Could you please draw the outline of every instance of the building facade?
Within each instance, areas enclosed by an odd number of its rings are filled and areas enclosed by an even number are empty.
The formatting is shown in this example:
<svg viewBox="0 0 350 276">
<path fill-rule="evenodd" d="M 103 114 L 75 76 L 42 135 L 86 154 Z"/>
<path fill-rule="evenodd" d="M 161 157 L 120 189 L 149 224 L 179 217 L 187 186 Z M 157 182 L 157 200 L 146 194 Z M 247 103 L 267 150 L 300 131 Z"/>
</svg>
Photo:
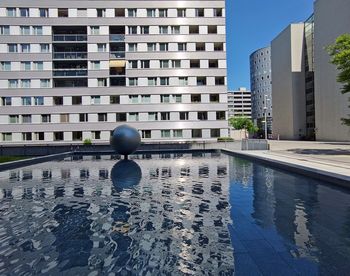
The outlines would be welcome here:
<svg viewBox="0 0 350 276">
<path fill-rule="evenodd" d="M 272 101 L 271 88 L 272 84 L 271 69 L 271 47 L 269 46 L 256 51 L 250 55 L 250 73 L 251 87 L 252 109 L 252 119 L 254 120 L 255 124 L 259 126 L 259 129 L 264 129 L 265 111 L 266 109 L 267 115 L 268 133 L 272 133 L 272 124 L 273 120 Z"/>
<path fill-rule="evenodd" d="M 90 138 L 94 143 L 108 141 L 112 130 L 119 125 L 127 124 L 138 129 L 144 140 L 182 140 L 213 139 L 228 134 L 227 121 L 226 53 L 225 32 L 225 0 L 207 1 L 97 1 L 79 0 L 71 1 L 5 0 L 0 2 L 0 105 L 0 139 L 2 143 L 51 143 L 58 142 L 79 143 Z"/>
<path fill-rule="evenodd" d="M 251 102 L 251 92 L 246 89 L 246 88 L 242 87 L 237 90 L 228 92 L 228 114 L 229 118 L 231 117 L 242 116 L 250 118 L 252 117 Z"/>
</svg>

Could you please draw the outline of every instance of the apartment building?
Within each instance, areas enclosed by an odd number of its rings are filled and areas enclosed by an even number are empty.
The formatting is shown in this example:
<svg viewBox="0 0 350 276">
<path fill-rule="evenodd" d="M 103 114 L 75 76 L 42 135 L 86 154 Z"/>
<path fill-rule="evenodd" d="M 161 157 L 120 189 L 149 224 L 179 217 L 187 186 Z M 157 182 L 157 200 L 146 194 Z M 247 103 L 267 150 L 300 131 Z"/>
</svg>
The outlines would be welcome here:
<svg viewBox="0 0 350 276">
<path fill-rule="evenodd" d="M 143 141 L 177 140 L 193 140 L 214 139 L 228 134 L 227 120 L 226 54 L 225 31 L 225 0 L 205 1 L 119 1 L 77 0 L 73 1 L 5 0 L 0 2 L 0 138 L 1 144 L 70 143 L 79 143 L 89 138 L 95 143 L 108 141 L 112 130 L 119 125 L 127 124 L 139 130 Z"/>
<path fill-rule="evenodd" d="M 251 118 L 252 114 L 251 97 L 251 92 L 246 89 L 245 87 L 242 87 L 237 90 L 228 92 L 228 113 L 229 117 L 242 116 L 246 117 Z"/>
</svg>

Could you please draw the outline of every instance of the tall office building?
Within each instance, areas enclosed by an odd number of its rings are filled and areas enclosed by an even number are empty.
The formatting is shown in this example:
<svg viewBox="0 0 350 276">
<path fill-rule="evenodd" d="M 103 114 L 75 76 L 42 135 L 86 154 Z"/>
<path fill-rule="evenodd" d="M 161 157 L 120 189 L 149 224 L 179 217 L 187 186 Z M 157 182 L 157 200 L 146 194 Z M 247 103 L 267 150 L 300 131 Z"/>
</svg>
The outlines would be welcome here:
<svg viewBox="0 0 350 276">
<path fill-rule="evenodd" d="M 3 0 L 0 4 L 0 137 L 1 143 L 28 143 L 81 142 L 87 139 L 104 142 L 109 140 L 111 130 L 117 126 L 125 123 L 138 129 L 143 139 L 148 140 L 209 139 L 227 135 L 226 51 L 225 34 L 225 0 L 203 1 L 125 1 L 77 0 L 73 1 Z"/>
<path fill-rule="evenodd" d="M 228 92 L 228 115 L 229 117 L 242 116 L 246 117 L 251 118 L 252 114 L 251 105 L 251 92 L 246 89 L 246 88 L 242 87 L 237 90 Z"/>
<path fill-rule="evenodd" d="M 273 119 L 272 102 L 271 87 L 272 83 L 271 72 L 271 46 L 257 50 L 250 55 L 250 73 L 251 87 L 252 109 L 252 118 L 257 126 L 258 125 L 260 129 L 264 129 L 265 111 L 266 108 L 266 114 L 268 126 L 268 133 L 272 133 L 272 125 Z"/>
</svg>

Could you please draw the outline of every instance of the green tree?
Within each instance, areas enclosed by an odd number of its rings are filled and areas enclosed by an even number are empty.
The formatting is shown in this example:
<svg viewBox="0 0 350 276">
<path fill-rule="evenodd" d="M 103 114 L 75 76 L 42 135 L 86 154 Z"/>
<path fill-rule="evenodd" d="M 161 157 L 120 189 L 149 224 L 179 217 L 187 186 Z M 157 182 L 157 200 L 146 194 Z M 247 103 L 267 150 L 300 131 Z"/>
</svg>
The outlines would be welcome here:
<svg viewBox="0 0 350 276">
<path fill-rule="evenodd" d="M 229 123 L 234 129 L 239 130 L 247 130 L 249 133 L 253 133 L 257 131 L 258 129 L 254 124 L 251 119 L 241 116 L 239 117 L 233 117 L 229 119 Z"/>
<path fill-rule="evenodd" d="M 350 92 L 350 34 L 343 34 L 336 39 L 335 43 L 327 47 L 327 50 L 331 58 L 331 63 L 335 65 L 339 71 L 337 78 L 338 82 L 343 84 L 343 87 L 341 91 L 344 94 Z M 350 127 L 350 118 L 342 118 L 342 123 Z M 349 100 L 350 102 L 350 97 Z M 349 116 L 350 117 L 350 113 Z"/>
</svg>

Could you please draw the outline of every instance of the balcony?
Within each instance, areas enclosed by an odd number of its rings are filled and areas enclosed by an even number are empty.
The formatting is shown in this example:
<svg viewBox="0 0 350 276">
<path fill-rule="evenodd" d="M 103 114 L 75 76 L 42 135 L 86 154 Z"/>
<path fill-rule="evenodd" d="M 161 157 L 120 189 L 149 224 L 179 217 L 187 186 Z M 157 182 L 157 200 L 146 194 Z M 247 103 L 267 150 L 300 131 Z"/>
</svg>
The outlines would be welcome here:
<svg viewBox="0 0 350 276">
<path fill-rule="evenodd" d="M 87 68 L 84 68 L 80 69 L 54 69 L 53 74 L 54 77 L 76 77 L 87 76 L 88 72 Z"/>
<path fill-rule="evenodd" d="M 117 42 L 121 42 L 125 41 L 125 35 L 123 34 L 110 34 L 110 41 Z"/>
<path fill-rule="evenodd" d="M 53 54 L 53 59 L 87 59 L 88 55 L 88 53 L 86 52 L 56 52 L 54 53 Z"/>
<path fill-rule="evenodd" d="M 87 35 L 85 34 L 59 34 L 57 35 L 53 35 L 53 41 L 58 42 L 86 42 L 87 40 Z"/>
<path fill-rule="evenodd" d="M 125 51 L 117 51 L 115 52 L 110 52 L 110 58 L 113 59 L 124 59 L 125 57 Z"/>
</svg>

